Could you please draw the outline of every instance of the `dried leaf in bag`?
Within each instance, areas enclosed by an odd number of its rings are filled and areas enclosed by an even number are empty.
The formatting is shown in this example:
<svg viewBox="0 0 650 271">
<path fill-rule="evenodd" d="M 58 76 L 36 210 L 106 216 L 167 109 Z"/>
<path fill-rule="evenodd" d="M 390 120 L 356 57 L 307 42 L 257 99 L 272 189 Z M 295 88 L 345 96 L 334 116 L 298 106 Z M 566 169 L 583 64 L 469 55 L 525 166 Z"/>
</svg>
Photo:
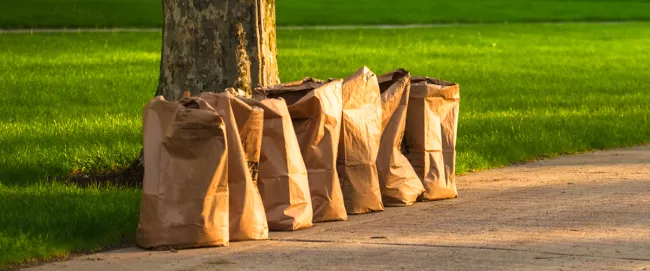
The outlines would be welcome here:
<svg viewBox="0 0 650 271">
<path fill-rule="evenodd" d="M 424 191 L 423 185 L 407 158 L 402 154 L 400 149 L 405 130 L 410 86 L 410 75 L 408 71 L 401 69 L 383 75 L 378 77 L 378 82 L 380 87 L 382 103 L 382 133 L 380 146 L 377 159 L 377 167 L 384 206 L 405 206 L 412 205 Z"/>
<path fill-rule="evenodd" d="M 221 117 L 202 99 L 185 99 L 178 102 L 167 102 L 161 97 L 155 97 L 145 108 L 143 114 L 143 126 L 145 169 L 139 221 L 136 237 L 137 244 L 146 248 L 165 246 L 179 248 L 227 245 L 229 241 L 228 226 L 228 201 L 227 150 L 225 130 Z"/>
<path fill-rule="evenodd" d="M 270 98 L 282 98 L 286 101 L 300 147 L 302 156 L 307 168 L 312 205 L 314 211 L 313 222 L 347 220 L 347 214 L 345 209 L 341 187 L 336 168 L 336 160 L 339 142 L 342 108 L 342 94 L 341 90 L 342 80 L 335 80 L 328 83 L 308 78 L 300 81 L 256 89 L 256 91 Z"/>
</svg>

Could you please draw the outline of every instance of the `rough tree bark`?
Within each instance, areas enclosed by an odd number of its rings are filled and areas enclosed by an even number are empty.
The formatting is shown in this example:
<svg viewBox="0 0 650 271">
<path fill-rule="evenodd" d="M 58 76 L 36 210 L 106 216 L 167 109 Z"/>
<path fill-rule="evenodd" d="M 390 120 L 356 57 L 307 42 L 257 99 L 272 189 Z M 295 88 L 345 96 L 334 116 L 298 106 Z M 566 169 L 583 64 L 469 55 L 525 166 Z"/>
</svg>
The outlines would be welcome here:
<svg viewBox="0 0 650 271">
<path fill-rule="evenodd" d="M 275 0 L 163 0 L 164 23 L 159 84 L 156 95 L 163 95 L 166 100 L 179 100 L 185 91 L 189 91 L 194 95 L 204 91 L 218 92 L 230 87 L 239 88 L 249 93 L 256 86 L 265 86 L 279 83 L 276 55 Z"/>
<path fill-rule="evenodd" d="M 205 91 L 221 92 L 230 87 L 242 89 L 250 95 L 253 87 L 279 84 L 279 79 L 276 56 L 275 0 L 163 0 L 164 25 L 162 43 L 159 84 L 155 95 L 163 95 L 166 100 L 171 101 L 181 99 L 186 91 L 190 91 L 193 96 Z M 132 183 L 141 185 L 144 172 L 144 160 L 142 150 L 140 156 L 121 174 Z"/>
</svg>

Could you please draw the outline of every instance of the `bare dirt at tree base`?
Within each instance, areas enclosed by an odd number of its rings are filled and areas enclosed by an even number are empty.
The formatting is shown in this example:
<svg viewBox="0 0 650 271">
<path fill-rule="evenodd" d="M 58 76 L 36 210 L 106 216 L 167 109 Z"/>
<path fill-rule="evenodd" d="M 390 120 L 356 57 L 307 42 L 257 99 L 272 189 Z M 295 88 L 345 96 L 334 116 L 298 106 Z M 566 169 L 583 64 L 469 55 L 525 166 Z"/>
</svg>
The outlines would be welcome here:
<svg viewBox="0 0 650 271">
<path fill-rule="evenodd" d="M 641 146 L 564 157 L 471 174 L 457 178 L 460 197 L 453 200 L 418 203 L 411 207 L 389 208 L 383 212 L 349 217 L 349 221 L 316 224 L 313 228 L 292 232 L 271 233 L 270 241 L 231 243 L 230 247 L 183 250 L 177 252 L 163 251 L 146 251 L 134 247 L 90 255 L 80 256 L 70 261 L 47 264 L 29 270 L 252 270 L 548 270 L 650 270 L 650 146 Z"/>
</svg>

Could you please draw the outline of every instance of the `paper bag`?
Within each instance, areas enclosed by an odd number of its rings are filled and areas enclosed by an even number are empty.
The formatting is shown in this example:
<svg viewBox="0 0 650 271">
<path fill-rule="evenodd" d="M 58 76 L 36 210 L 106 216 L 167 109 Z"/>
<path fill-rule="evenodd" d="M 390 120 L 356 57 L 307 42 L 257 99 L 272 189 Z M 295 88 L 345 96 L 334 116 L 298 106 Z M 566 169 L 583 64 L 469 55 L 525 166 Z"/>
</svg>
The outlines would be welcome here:
<svg viewBox="0 0 650 271">
<path fill-rule="evenodd" d="M 384 206 L 405 206 L 412 205 L 424 191 L 423 185 L 407 158 L 401 152 L 401 145 L 405 129 L 410 86 L 410 75 L 408 71 L 401 69 L 383 75 L 378 77 L 378 82 L 380 87 L 382 102 L 382 133 L 380 146 L 377 159 L 377 167 Z"/>
<path fill-rule="evenodd" d="M 340 141 L 337 162 L 337 168 L 343 192 L 345 207 L 349 214 L 358 214 L 384 210 L 377 173 L 376 160 L 380 143 L 382 119 L 380 93 L 376 75 L 364 66 L 354 74 L 344 80 L 342 90 L 343 109 Z"/>
<path fill-rule="evenodd" d="M 264 110 L 264 123 L 260 162 L 259 163 L 259 176 L 258 185 L 266 212 L 269 229 L 279 231 L 290 231 L 312 226 L 313 213 L 307 172 L 286 103 L 281 99 L 264 99 L 260 101 L 243 98 L 239 98 L 252 106 L 258 106 Z"/>
<path fill-rule="evenodd" d="M 182 248 L 227 245 L 229 241 L 228 224 L 228 191 L 227 158 L 228 152 L 224 125 L 220 116 L 202 99 L 185 99 L 178 102 L 168 102 L 159 96 L 146 105 L 143 115 L 144 159 L 145 166 L 139 223 L 136 236 L 136 243 L 144 248 L 167 247 Z"/>
<path fill-rule="evenodd" d="M 404 142 L 407 147 L 407 156 L 423 183 L 426 191 L 419 199 L 423 200 L 438 200 L 458 197 L 455 182 L 455 151 L 459 104 L 460 99 L 459 88 L 457 84 L 427 77 L 412 77 L 411 82 L 411 91 L 407 116 L 407 122 Z"/>
<path fill-rule="evenodd" d="M 341 92 L 342 80 L 336 80 L 328 83 L 308 78 L 303 80 L 269 87 L 256 89 L 257 93 L 270 98 L 282 98 L 286 101 L 307 170 L 313 210 L 313 221 L 317 222 L 343 220 L 347 220 L 341 187 L 336 169 L 336 160 L 339 142 L 342 108 L 342 101 Z"/>
<path fill-rule="evenodd" d="M 242 141 L 235 114 L 236 111 L 241 118 L 240 122 L 248 121 L 251 116 L 255 116 L 252 108 L 229 93 L 218 93 L 205 92 L 200 94 L 200 97 L 210 104 L 222 117 L 226 130 L 228 149 L 228 173 L 230 220 L 230 241 L 258 240 L 268 239 L 268 226 L 264 208 L 261 197 L 253 177 L 256 172 L 251 172 L 246 157 L 260 152 L 250 151 L 261 146 L 256 142 Z M 243 146 L 246 142 L 253 146 Z M 261 132 L 261 123 L 257 128 Z"/>
</svg>

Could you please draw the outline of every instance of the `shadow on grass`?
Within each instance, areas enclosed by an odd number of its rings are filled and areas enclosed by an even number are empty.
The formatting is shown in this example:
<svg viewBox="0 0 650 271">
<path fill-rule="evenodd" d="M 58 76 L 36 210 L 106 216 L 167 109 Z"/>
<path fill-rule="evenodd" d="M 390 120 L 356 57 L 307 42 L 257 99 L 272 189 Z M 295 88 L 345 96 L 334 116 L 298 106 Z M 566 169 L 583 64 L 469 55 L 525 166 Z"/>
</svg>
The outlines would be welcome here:
<svg viewBox="0 0 650 271">
<path fill-rule="evenodd" d="M 40 134 L 31 134 L 27 131 L 7 136 L 0 139 L 0 145 L 8 147 L 2 149 L 2 159 L 0 159 L 0 184 L 7 186 L 28 186 L 40 183 L 65 182 L 76 180 L 78 184 L 86 185 L 92 179 L 104 180 L 108 178 L 120 177 L 127 177 L 124 183 L 118 178 L 116 184 L 125 184 L 131 187 L 139 186 L 131 176 L 137 173 L 131 173 L 124 176 L 120 176 L 136 157 L 141 146 L 140 136 L 132 136 L 136 132 L 131 132 L 121 127 L 117 129 L 104 128 L 95 130 L 91 129 L 67 131 L 63 133 L 51 132 L 44 132 Z"/>
</svg>

